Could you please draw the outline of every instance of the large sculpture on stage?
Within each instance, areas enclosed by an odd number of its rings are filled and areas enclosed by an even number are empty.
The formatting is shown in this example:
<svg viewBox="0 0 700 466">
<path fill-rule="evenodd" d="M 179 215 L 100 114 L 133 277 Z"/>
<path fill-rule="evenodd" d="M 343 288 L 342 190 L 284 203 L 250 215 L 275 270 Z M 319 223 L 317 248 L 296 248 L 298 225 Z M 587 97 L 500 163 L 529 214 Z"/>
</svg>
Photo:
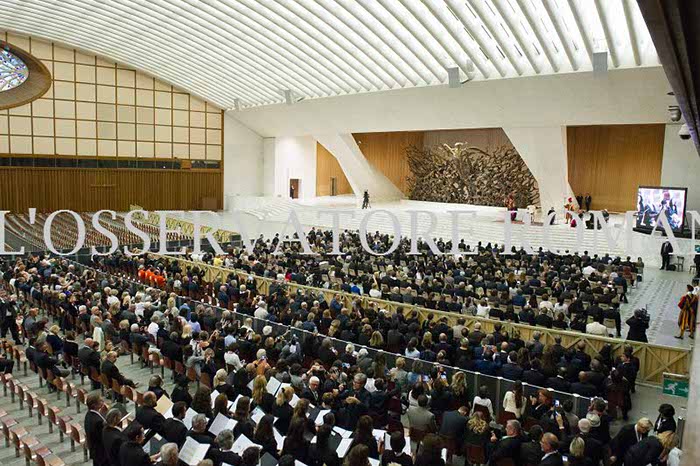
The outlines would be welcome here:
<svg viewBox="0 0 700 466">
<path fill-rule="evenodd" d="M 517 208 L 525 208 L 529 205 L 540 205 L 539 188 L 536 180 L 523 160 L 513 147 L 501 146 L 494 149 L 473 147 L 467 143 L 457 143 L 452 146 L 443 144 L 427 148 L 411 146 L 406 149 L 411 173 L 408 177 L 408 195 L 410 199 L 423 201 L 494 206 L 504 207 L 506 199 L 511 194 Z"/>
</svg>

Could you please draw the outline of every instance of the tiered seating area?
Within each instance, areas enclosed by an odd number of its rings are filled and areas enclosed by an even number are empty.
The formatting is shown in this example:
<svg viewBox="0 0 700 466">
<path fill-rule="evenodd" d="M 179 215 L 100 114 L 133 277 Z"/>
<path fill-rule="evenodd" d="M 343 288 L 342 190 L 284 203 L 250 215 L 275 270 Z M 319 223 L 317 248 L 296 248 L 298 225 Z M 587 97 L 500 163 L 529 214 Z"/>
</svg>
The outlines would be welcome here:
<svg viewBox="0 0 700 466">
<path fill-rule="evenodd" d="M 43 250 L 47 247 L 44 243 L 43 230 L 48 214 L 44 213 L 37 213 L 35 223 L 30 223 L 28 214 L 14 214 L 6 217 L 6 229 L 38 250 Z M 74 248 L 78 237 L 78 230 L 75 220 L 64 214 L 53 218 L 51 232 L 51 239 L 55 248 L 59 250 L 70 250 Z M 101 217 L 101 224 L 116 236 L 120 246 L 140 244 L 142 239 L 126 228 L 123 214 L 118 214 L 116 220 L 111 220 L 106 214 Z M 83 247 L 89 247 L 110 246 L 108 238 L 93 228 L 92 223 L 93 213 L 79 213 L 85 226 L 86 234 Z M 148 234 L 152 243 L 159 242 L 159 230 L 156 226 L 136 220 L 131 220 L 135 227 Z M 172 233 L 167 234 L 168 241 L 192 239 L 186 235 L 179 235 Z"/>
</svg>

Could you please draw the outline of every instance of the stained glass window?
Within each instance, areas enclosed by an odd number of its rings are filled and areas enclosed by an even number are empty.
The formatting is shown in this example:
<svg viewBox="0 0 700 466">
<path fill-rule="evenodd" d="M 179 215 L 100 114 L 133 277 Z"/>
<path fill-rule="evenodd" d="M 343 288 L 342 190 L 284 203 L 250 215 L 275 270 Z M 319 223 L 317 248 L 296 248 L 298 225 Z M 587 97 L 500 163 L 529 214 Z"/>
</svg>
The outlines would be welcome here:
<svg viewBox="0 0 700 466">
<path fill-rule="evenodd" d="M 29 75 L 29 71 L 25 63 L 18 57 L 12 53 L 4 49 L 0 51 L 0 92 L 12 89 L 20 85 L 26 81 Z"/>
</svg>

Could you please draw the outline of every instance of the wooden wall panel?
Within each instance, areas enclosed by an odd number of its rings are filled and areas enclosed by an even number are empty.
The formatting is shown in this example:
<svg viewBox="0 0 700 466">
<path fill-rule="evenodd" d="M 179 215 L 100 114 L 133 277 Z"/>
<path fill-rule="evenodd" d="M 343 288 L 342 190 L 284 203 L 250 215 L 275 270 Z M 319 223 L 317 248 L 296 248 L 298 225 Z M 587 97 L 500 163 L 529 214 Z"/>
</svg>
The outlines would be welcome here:
<svg viewBox="0 0 700 466">
<path fill-rule="evenodd" d="M 639 185 L 660 185 L 664 138 L 664 124 L 650 124 L 648 125 L 611 125 L 567 127 L 568 174 L 570 186 L 576 195 L 592 194 L 592 209 L 606 209 L 617 212 L 636 209 L 636 193 Z"/>
<path fill-rule="evenodd" d="M 502 128 L 480 128 L 478 129 L 440 130 L 432 131 L 426 131 L 424 138 L 424 147 L 427 148 L 441 144 L 447 144 L 452 146 L 457 142 L 467 143 L 471 146 L 477 147 L 484 150 L 489 149 L 494 149 L 502 146 L 513 147 L 511 142 Z"/>
<path fill-rule="evenodd" d="M 364 155 L 371 164 L 393 182 L 396 187 L 406 194 L 406 181 L 410 171 L 406 154 L 406 148 L 412 145 L 423 147 L 424 131 L 416 132 L 393 132 L 371 133 L 357 133 L 353 135 Z"/>
<path fill-rule="evenodd" d="M 331 196 L 331 178 L 335 177 L 337 180 L 337 194 L 340 195 L 353 193 L 351 186 L 337 160 L 326 148 L 317 142 L 316 173 L 316 196 Z"/>
<path fill-rule="evenodd" d="M 209 171 L 109 169 L 13 168 L 0 166 L 0 205 L 3 210 L 26 213 L 28 208 L 34 207 L 41 211 L 52 211 L 66 209 L 77 211 L 95 211 L 103 209 L 126 211 L 132 203 L 150 210 L 198 210 L 205 206 L 210 207 L 215 203 L 217 209 L 223 209 L 223 173 L 219 171 Z"/>
</svg>

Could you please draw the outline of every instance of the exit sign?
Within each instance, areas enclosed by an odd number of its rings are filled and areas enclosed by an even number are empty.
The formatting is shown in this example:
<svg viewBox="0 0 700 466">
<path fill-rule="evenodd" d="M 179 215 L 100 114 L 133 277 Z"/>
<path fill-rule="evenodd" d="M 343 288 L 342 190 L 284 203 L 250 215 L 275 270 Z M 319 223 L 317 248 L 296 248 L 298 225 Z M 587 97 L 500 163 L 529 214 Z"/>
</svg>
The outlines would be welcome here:
<svg viewBox="0 0 700 466">
<path fill-rule="evenodd" d="M 689 392 L 689 381 L 687 376 L 677 375 L 678 374 L 663 373 L 663 393 L 667 395 L 677 396 L 679 397 L 688 398 Z"/>
</svg>

